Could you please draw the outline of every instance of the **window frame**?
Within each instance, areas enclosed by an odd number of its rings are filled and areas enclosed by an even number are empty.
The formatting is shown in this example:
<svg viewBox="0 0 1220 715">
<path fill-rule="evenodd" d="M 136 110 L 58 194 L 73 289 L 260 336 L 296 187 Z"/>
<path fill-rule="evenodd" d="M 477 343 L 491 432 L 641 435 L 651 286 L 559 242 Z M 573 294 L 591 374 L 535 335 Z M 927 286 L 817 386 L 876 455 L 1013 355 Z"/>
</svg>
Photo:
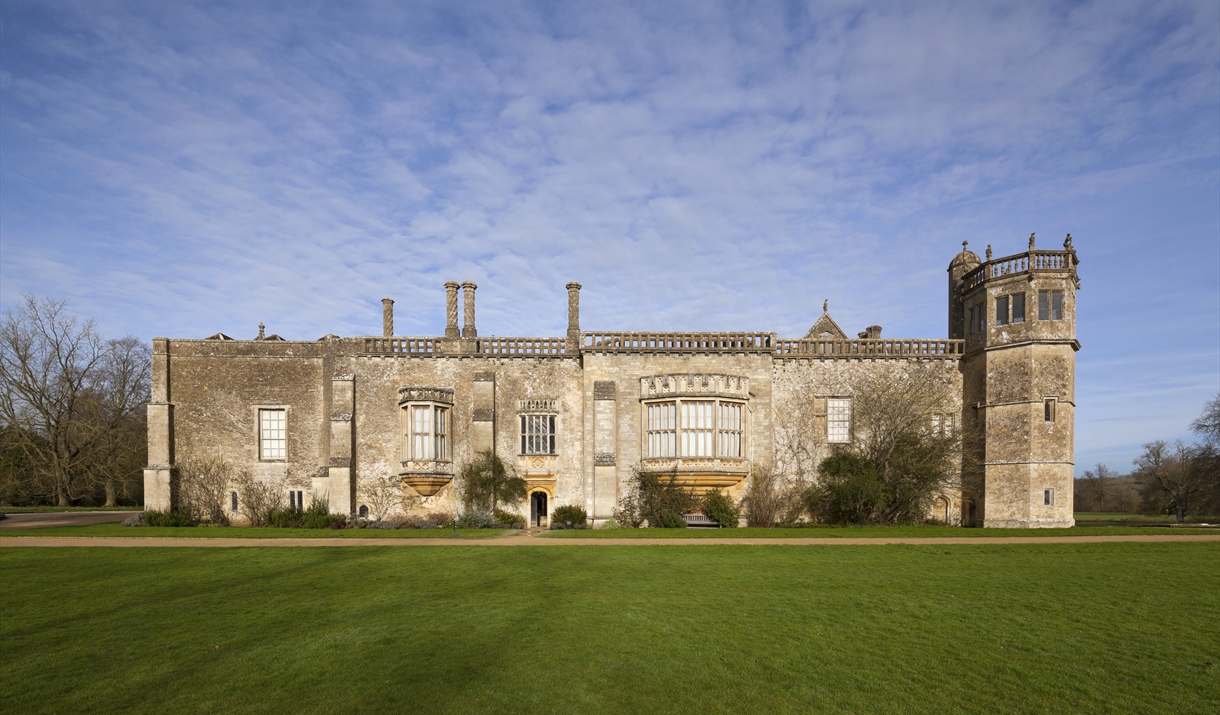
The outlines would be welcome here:
<svg viewBox="0 0 1220 715">
<path fill-rule="evenodd" d="M 451 462 L 449 441 L 452 405 L 431 401 L 423 400 L 405 402 L 399 406 L 402 411 L 401 440 L 400 448 L 402 455 L 402 463 L 415 461 L 422 462 L 432 461 L 439 462 Z M 417 430 L 416 411 L 428 414 L 426 431 Z M 417 443 L 426 445 L 427 455 L 417 454 Z"/>
<path fill-rule="evenodd" d="M 1026 320 L 1026 297 L 1024 292 L 1016 293 L 1010 295 L 1010 309 L 1011 313 L 1010 320 L 1010 324 L 1024 323 Z"/>
<path fill-rule="evenodd" d="M 1051 507 L 1055 506 L 1055 488 L 1043 488 L 1043 502 L 1042 506 L 1047 507 Z"/>
<path fill-rule="evenodd" d="M 289 457 L 288 442 L 288 414 L 289 410 L 287 406 L 269 405 L 255 405 L 256 415 L 255 421 L 256 427 L 256 448 L 259 462 L 270 462 L 274 463 L 287 462 Z M 265 434 L 264 423 L 264 416 L 277 412 L 281 415 L 280 426 L 281 436 L 273 439 L 281 443 L 279 448 L 280 456 L 268 456 L 267 438 Z"/>
<path fill-rule="evenodd" d="M 708 395 L 692 395 L 643 400 L 643 455 L 647 459 L 746 459 L 748 439 L 747 400 Z M 722 427 L 722 420 L 735 412 L 738 417 L 731 426 Z M 704 442 L 707 446 L 707 454 L 687 453 L 697 449 Z M 736 445 L 736 454 L 722 453 L 728 445 Z M 697 404 L 711 405 L 703 415 Z M 699 425 L 706 419 L 710 419 L 711 427 Z M 696 422 L 696 426 L 687 426 L 692 417 Z"/>
<path fill-rule="evenodd" d="M 828 444 L 851 444 L 854 435 L 853 426 L 854 411 L 851 397 L 826 397 L 826 440 Z M 832 420 L 832 403 L 845 403 L 846 409 L 846 420 L 838 419 Z M 844 438 L 838 440 L 836 433 L 832 431 L 832 424 L 845 423 Z"/>
<path fill-rule="evenodd" d="M 519 420 L 520 456 L 557 456 L 558 414 L 553 412 L 524 412 L 518 414 Z M 540 423 L 545 429 L 541 431 L 531 428 Z M 541 440 L 543 451 L 537 451 L 538 440 Z"/>
<path fill-rule="evenodd" d="M 1057 420 L 1057 397 L 1048 397 L 1043 399 L 1044 413 L 1044 423 L 1049 423 L 1054 424 Z"/>
<path fill-rule="evenodd" d="M 1001 326 L 1009 324 L 1009 307 L 1010 300 L 1008 295 L 995 297 L 995 326 Z"/>
</svg>

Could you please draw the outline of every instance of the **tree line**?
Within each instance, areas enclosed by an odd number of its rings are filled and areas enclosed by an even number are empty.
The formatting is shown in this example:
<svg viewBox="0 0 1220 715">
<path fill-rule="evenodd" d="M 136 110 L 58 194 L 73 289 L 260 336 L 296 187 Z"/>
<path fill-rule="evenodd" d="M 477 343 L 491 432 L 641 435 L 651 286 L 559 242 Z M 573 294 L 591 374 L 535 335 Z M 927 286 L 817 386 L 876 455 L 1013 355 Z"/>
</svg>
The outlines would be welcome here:
<svg viewBox="0 0 1220 715">
<path fill-rule="evenodd" d="M 1200 417 L 1191 424 L 1191 431 L 1199 437 L 1199 442 L 1154 440 L 1143 445 L 1143 453 L 1133 460 L 1134 469 L 1127 474 L 1118 473 L 1101 464 L 1075 480 L 1075 505 L 1077 511 L 1140 513 L 1151 515 L 1172 515 L 1180 522 L 1189 516 L 1220 516 L 1220 393 L 1207 403 Z"/>
<path fill-rule="evenodd" d="M 142 470 L 147 461 L 146 405 L 150 398 L 151 360 L 149 344 L 132 335 L 107 340 L 92 321 L 69 313 L 68 303 L 24 295 L 21 304 L 5 310 L 0 326 L 0 505 L 97 505 L 140 504 L 143 500 Z"/>
</svg>

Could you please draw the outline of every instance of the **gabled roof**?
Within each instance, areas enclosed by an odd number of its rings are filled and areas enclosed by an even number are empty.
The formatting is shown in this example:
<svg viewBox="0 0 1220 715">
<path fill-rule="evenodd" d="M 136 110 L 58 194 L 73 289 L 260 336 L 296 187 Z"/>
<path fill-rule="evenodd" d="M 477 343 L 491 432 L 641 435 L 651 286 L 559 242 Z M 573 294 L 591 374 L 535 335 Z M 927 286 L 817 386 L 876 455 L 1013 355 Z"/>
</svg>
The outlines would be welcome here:
<svg viewBox="0 0 1220 715">
<path fill-rule="evenodd" d="M 846 335 L 828 313 L 828 301 L 825 301 L 823 307 L 824 312 L 805 335 L 805 339 L 847 339 Z M 823 336 L 823 333 L 829 333 L 829 336 Z"/>
<path fill-rule="evenodd" d="M 209 340 L 226 340 L 230 341 L 235 339 L 223 333 L 219 332 L 215 334 L 204 339 Z"/>
</svg>

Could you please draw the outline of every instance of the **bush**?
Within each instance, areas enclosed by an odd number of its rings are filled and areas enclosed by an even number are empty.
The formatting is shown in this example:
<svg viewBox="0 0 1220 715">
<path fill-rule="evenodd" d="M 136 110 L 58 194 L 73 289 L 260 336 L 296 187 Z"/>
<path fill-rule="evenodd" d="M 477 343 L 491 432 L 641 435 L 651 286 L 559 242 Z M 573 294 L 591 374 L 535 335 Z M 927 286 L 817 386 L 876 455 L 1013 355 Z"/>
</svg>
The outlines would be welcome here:
<svg viewBox="0 0 1220 715">
<path fill-rule="evenodd" d="M 687 528 L 687 523 L 680 513 L 669 511 L 662 511 L 657 514 L 655 522 L 651 519 L 649 521 L 649 526 L 653 528 Z"/>
<path fill-rule="evenodd" d="M 457 528 L 471 529 L 490 528 L 497 524 L 491 514 L 484 512 L 471 510 L 464 512 L 457 518 Z"/>
<path fill-rule="evenodd" d="M 647 520 L 650 526 L 656 527 L 665 523 L 674 523 L 672 519 L 663 515 L 667 513 L 679 516 L 696 511 L 700 504 L 699 498 L 691 491 L 678 484 L 676 468 L 668 473 L 652 472 L 636 468 L 631 481 L 631 491 L 622 504 L 634 501 L 639 513 L 635 515 L 640 521 Z"/>
<path fill-rule="evenodd" d="M 193 518 L 190 513 L 182 511 L 176 511 L 162 512 L 153 510 L 143 511 L 143 520 L 145 525 L 152 526 L 185 527 L 193 527 L 198 525 L 198 521 Z"/>
<path fill-rule="evenodd" d="M 302 527 L 304 519 L 304 511 L 294 508 L 278 508 L 265 512 L 262 516 L 262 525 L 269 527 L 280 528 L 298 528 Z"/>
<path fill-rule="evenodd" d="M 702 508 L 704 514 L 716 521 L 724 528 L 734 528 L 738 527 L 741 510 L 729 497 L 718 490 L 707 492 L 704 498 Z"/>
<path fill-rule="evenodd" d="M 345 515 L 331 514 L 328 505 L 324 502 L 316 499 L 311 502 L 309 507 L 301 513 L 301 527 L 315 529 L 340 529 L 346 526 L 347 519 Z"/>
<path fill-rule="evenodd" d="M 475 460 L 462 466 L 455 481 L 462 499 L 466 512 L 484 512 L 489 515 L 497 511 L 499 503 L 512 504 L 521 502 L 527 495 L 527 488 L 525 480 L 516 475 L 511 464 L 505 462 L 488 450 L 479 454 Z"/>
<path fill-rule="evenodd" d="M 399 529 L 403 522 L 400 520 L 390 520 L 383 519 L 366 523 L 364 528 L 373 529 Z"/>
<path fill-rule="evenodd" d="M 606 529 L 617 529 L 621 528 L 617 520 L 613 518 L 607 520 L 602 524 L 601 528 Z"/>
<path fill-rule="evenodd" d="M 424 516 L 422 520 L 422 525 L 418 528 L 445 528 L 454 522 L 455 518 L 452 514 L 445 512 L 434 512 Z"/>
<path fill-rule="evenodd" d="M 146 526 L 144 519 L 144 512 L 139 512 L 123 520 L 122 525 L 132 527 L 139 527 Z"/>
<path fill-rule="evenodd" d="M 494 518 L 497 523 L 511 525 L 515 525 L 523 522 L 524 520 L 522 516 L 518 514 L 498 509 L 495 512 Z"/>
<path fill-rule="evenodd" d="M 820 466 L 821 481 L 807 493 L 808 510 L 818 519 L 833 523 L 870 523 L 878 521 L 886 497 L 877 467 L 870 460 L 851 452 L 842 452 L 824 460 Z"/>
<path fill-rule="evenodd" d="M 583 508 L 573 505 L 564 505 L 554 509 L 551 515 L 551 524 L 558 522 L 566 527 L 569 523 L 574 527 L 579 527 L 584 526 L 587 520 L 587 515 Z"/>
</svg>

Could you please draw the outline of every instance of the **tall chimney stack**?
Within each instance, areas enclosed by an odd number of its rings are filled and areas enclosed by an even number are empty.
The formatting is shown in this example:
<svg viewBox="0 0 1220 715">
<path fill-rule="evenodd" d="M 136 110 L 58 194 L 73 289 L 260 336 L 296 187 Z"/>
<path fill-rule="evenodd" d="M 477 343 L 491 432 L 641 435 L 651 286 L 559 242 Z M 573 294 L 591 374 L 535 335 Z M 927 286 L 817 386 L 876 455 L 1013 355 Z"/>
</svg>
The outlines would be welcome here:
<svg viewBox="0 0 1220 715">
<path fill-rule="evenodd" d="M 461 333 L 461 337 L 466 338 L 472 338 L 477 337 L 477 332 L 475 324 L 475 291 L 478 287 L 474 282 L 466 281 L 461 284 L 463 291 L 463 304 L 464 310 L 463 325 Z"/>
<path fill-rule="evenodd" d="M 393 307 L 394 301 L 387 297 L 382 299 L 383 311 L 383 336 L 390 337 L 394 335 L 393 318 Z"/>
<path fill-rule="evenodd" d="M 569 282 L 566 286 L 568 293 L 568 321 L 567 334 L 568 352 L 574 352 L 579 349 L 580 334 L 579 319 L 579 292 L 582 286 L 577 282 Z"/>
<path fill-rule="evenodd" d="M 460 286 L 456 281 L 447 281 L 444 285 L 446 292 L 446 311 L 447 325 L 445 331 L 445 338 L 460 338 L 460 332 L 458 326 L 458 290 Z"/>
</svg>

